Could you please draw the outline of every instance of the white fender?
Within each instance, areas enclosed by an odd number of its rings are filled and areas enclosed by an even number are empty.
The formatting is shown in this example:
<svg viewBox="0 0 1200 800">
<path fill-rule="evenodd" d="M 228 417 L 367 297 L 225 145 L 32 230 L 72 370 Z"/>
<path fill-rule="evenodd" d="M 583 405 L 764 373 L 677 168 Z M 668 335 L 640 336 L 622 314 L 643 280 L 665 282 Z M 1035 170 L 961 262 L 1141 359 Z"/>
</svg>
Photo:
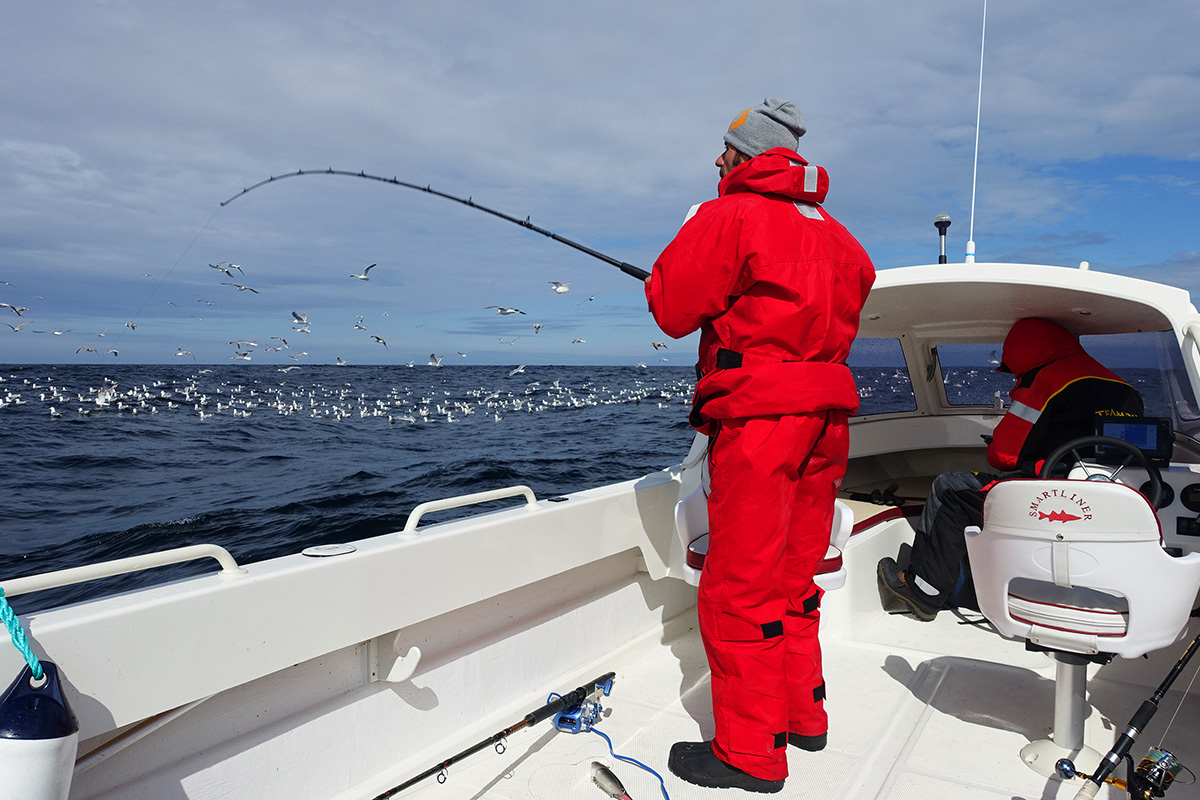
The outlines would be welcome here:
<svg viewBox="0 0 1200 800">
<path fill-rule="evenodd" d="M 42 660 L 43 681 L 34 681 L 31 668 L 27 665 L 0 698 L 0 795 L 28 800 L 67 800 L 77 751 L 79 725 L 62 692 L 56 665 Z"/>
</svg>

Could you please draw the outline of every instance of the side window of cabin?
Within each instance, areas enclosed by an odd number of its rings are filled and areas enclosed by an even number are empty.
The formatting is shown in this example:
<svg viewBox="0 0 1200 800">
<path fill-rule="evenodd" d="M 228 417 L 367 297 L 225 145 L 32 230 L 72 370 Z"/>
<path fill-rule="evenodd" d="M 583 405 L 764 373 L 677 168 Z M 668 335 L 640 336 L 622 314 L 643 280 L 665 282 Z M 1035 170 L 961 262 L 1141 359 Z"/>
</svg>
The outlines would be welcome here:
<svg viewBox="0 0 1200 800">
<path fill-rule="evenodd" d="M 997 394 L 1006 407 L 1010 402 L 1009 391 L 1013 386 L 1013 375 L 996 371 L 1000 363 L 1002 343 L 972 343 L 968 344 L 946 344 L 937 346 L 937 354 L 947 401 L 950 406 L 979 405 L 994 406 Z"/>
<path fill-rule="evenodd" d="M 899 340 L 891 338 L 869 338 L 859 337 L 853 343 L 847 361 L 856 383 L 860 400 L 858 416 L 911 411 L 916 410 L 916 402 L 908 369 Z"/>
</svg>

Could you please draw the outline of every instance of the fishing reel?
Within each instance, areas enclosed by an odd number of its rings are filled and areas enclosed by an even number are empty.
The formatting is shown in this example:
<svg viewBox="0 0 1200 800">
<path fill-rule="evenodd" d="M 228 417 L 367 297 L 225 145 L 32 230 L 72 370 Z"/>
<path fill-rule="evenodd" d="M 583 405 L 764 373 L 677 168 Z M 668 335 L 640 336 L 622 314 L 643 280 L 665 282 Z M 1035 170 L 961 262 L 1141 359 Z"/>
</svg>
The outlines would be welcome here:
<svg viewBox="0 0 1200 800">
<path fill-rule="evenodd" d="M 603 707 L 600 701 L 601 696 L 608 696 L 611 692 L 613 682 L 610 678 L 601 683 L 596 683 L 593 689 L 579 703 L 565 707 L 554 716 L 553 724 L 557 730 L 572 733 L 589 732 L 599 720 L 603 712 Z"/>
<path fill-rule="evenodd" d="M 1119 789 L 1126 790 L 1133 800 L 1147 800 L 1164 797 L 1165 793 L 1182 771 L 1191 776 L 1191 780 L 1180 784 L 1185 785 L 1195 783 L 1195 776 L 1191 770 L 1178 761 L 1171 752 L 1160 748 L 1151 748 L 1135 769 L 1132 765 L 1132 759 L 1126 755 L 1128 781 L 1110 778 L 1104 780 Z M 1077 770 L 1070 759 L 1063 758 L 1056 763 L 1056 771 L 1061 778 L 1066 779 L 1077 777 L 1088 779 L 1093 777 Z"/>
</svg>

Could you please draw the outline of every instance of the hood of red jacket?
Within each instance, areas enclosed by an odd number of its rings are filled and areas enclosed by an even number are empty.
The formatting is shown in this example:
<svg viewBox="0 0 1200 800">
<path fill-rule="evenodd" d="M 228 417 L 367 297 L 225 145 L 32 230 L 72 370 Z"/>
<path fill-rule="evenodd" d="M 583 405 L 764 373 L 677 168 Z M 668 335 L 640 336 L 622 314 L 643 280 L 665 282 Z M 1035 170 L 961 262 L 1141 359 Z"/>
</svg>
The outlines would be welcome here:
<svg viewBox="0 0 1200 800">
<path fill-rule="evenodd" d="M 1058 324 L 1040 318 L 1027 318 L 1015 322 L 1004 340 L 1002 355 L 1002 367 L 1019 376 L 1033 369 L 1047 365 L 1063 358 L 1085 352 L 1076 337 Z"/>
<path fill-rule="evenodd" d="M 793 151 L 785 148 L 773 148 L 743 163 L 727 174 L 718 185 L 719 195 L 741 192 L 749 192 L 780 195 L 793 200 L 819 204 L 823 202 L 828 190 L 828 175 L 823 167 L 809 165 L 807 161 Z"/>
</svg>

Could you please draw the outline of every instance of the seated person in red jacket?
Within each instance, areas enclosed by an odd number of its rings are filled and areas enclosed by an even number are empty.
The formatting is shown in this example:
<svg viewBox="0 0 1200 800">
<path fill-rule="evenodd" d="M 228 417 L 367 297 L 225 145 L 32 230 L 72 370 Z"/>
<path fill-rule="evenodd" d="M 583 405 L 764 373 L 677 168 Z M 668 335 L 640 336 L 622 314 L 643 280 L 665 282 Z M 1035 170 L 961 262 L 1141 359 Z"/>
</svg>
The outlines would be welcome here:
<svg viewBox="0 0 1200 800">
<path fill-rule="evenodd" d="M 1094 434 L 1096 415 L 1139 416 L 1143 414 L 1143 400 L 1135 389 L 1086 353 L 1074 335 L 1056 323 L 1034 317 L 1016 321 L 1004 341 L 1000 371 L 1013 373 L 1017 383 L 1010 393 L 1011 405 L 995 429 L 987 450 L 988 464 L 1008 475 L 967 472 L 944 473 L 936 478 L 916 530 L 909 567 L 902 571 L 894 558 L 886 557 L 878 563 L 878 581 L 885 592 L 901 601 L 919 619 L 931 621 L 942 607 L 976 606 L 965 542 L 964 527 L 981 524 L 983 501 L 991 484 L 1003 477 L 1035 476 L 1038 463 L 1067 441 Z"/>
</svg>

